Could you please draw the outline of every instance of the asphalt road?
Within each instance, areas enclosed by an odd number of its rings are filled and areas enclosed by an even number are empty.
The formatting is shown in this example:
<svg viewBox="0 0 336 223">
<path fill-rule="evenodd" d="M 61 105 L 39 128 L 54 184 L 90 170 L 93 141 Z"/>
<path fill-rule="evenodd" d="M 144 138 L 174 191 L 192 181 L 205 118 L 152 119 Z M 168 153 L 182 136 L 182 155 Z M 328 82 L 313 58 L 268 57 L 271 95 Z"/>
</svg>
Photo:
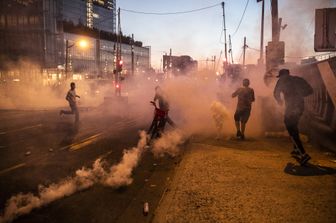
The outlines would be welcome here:
<svg viewBox="0 0 336 223">
<path fill-rule="evenodd" d="M 0 211 L 4 210 L 6 202 L 10 197 L 19 193 L 37 193 L 38 185 L 51 185 L 74 175 L 75 171 L 84 166 L 89 168 L 97 158 L 102 158 L 111 165 L 119 162 L 124 149 L 128 149 L 136 145 L 139 138 L 138 131 L 147 126 L 136 121 L 144 117 L 130 117 L 126 115 L 110 115 L 108 111 L 97 109 L 82 109 L 79 124 L 74 124 L 74 116 L 59 116 L 58 110 L 48 110 L 24 111 L 14 110 L 0 111 Z M 150 152 L 146 152 L 138 166 L 133 172 L 134 180 L 132 185 L 117 189 L 99 185 L 95 185 L 88 189 L 56 201 L 48 205 L 16 219 L 14 222 L 148 222 L 152 217 L 152 211 L 158 203 L 165 188 L 165 182 L 179 158 L 167 158 L 155 159 Z M 143 216 L 142 209 L 144 202 L 149 202 L 151 211 L 149 216 Z"/>
</svg>

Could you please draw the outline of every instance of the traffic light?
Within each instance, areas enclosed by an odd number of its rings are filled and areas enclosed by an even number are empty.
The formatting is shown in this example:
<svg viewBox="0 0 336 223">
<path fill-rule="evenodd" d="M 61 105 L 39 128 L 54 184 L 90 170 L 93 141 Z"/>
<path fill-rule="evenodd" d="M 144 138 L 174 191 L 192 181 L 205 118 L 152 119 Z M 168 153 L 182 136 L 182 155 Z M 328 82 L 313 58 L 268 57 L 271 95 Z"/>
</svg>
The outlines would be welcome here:
<svg viewBox="0 0 336 223">
<path fill-rule="evenodd" d="M 123 61 L 121 60 L 119 60 L 117 64 L 117 72 L 121 72 L 123 67 Z"/>
</svg>

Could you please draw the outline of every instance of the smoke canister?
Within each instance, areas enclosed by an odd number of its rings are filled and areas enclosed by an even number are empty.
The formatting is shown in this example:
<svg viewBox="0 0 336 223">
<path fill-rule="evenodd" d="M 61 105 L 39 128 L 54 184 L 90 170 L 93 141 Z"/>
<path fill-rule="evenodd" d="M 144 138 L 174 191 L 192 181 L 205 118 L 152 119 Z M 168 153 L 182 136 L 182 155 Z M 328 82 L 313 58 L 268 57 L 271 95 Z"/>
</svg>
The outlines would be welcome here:
<svg viewBox="0 0 336 223">
<path fill-rule="evenodd" d="M 144 216 L 147 216 L 149 212 L 149 206 L 148 202 L 145 202 L 143 208 L 143 212 Z"/>
</svg>

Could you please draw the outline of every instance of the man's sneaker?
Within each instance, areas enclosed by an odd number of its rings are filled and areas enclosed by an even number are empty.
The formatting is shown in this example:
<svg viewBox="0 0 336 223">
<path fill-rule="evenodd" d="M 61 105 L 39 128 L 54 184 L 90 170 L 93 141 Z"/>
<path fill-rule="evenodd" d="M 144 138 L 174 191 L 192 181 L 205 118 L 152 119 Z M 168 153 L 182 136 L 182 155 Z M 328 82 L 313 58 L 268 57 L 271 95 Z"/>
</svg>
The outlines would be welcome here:
<svg viewBox="0 0 336 223">
<path fill-rule="evenodd" d="M 245 138 L 244 134 L 241 134 L 240 138 L 241 140 L 245 140 Z"/>
<path fill-rule="evenodd" d="M 306 164 L 311 158 L 306 152 L 301 158 L 300 161 L 300 165 L 302 166 Z"/>
<path fill-rule="evenodd" d="M 237 137 L 241 137 L 242 135 L 242 134 L 238 129 L 236 136 Z"/>
</svg>

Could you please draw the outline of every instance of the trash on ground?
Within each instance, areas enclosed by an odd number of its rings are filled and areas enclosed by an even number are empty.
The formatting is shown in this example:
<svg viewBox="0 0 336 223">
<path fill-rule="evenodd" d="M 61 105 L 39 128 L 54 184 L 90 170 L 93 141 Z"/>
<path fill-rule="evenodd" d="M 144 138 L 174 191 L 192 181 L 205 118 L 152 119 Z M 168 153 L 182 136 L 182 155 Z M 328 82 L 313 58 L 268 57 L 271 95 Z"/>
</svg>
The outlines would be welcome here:
<svg viewBox="0 0 336 223">
<path fill-rule="evenodd" d="M 144 216 L 147 216 L 149 212 L 149 206 L 148 202 L 145 202 L 143 208 L 143 212 Z"/>
</svg>

